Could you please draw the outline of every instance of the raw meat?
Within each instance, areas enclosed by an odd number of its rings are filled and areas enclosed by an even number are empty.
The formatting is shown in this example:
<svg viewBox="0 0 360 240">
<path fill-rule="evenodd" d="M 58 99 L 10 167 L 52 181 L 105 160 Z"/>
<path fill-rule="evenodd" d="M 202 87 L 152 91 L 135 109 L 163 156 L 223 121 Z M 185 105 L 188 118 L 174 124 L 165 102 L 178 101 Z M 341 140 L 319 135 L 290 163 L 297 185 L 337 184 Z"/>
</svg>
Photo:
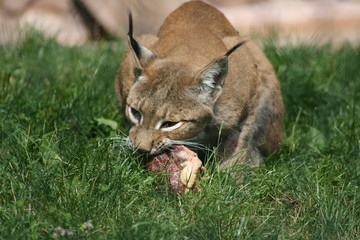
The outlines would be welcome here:
<svg viewBox="0 0 360 240">
<path fill-rule="evenodd" d="M 182 145 L 177 145 L 172 148 L 167 150 L 162 153 L 151 158 L 147 166 L 147 169 L 153 172 L 159 172 L 166 175 L 170 185 L 171 190 L 175 193 L 181 194 L 186 193 L 191 189 L 198 191 L 200 190 L 196 183 L 199 178 L 200 172 L 206 170 L 203 166 L 201 161 L 194 152 Z"/>
</svg>

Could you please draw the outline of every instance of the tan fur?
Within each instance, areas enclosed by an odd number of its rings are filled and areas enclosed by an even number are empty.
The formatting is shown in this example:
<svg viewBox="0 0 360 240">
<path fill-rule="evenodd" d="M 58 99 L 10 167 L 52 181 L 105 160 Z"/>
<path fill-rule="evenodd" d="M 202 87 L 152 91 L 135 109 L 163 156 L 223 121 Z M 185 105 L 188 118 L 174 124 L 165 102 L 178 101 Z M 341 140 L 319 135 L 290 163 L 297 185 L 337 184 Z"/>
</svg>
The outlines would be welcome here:
<svg viewBox="0 0 360 240">
<path fill-rule="evenodd" d="M 283 106 L 279 83 L 276 77 L 272 66 L 265 56 L 255 43 L 250 41 L 236 50 L 227 58 L 223 55 L 237 43 L 247 39 L 239 36 L 223 14 L 214 8 L 200 1 L 192 1 L 182 5 L 167 17 L 157 36 L 151 35 L 142 35 L 135 40 L 152 52 L 157 57 L 146 57 L 146 53 L 137 57 L 136 52 L 131 46 L 125 55 L 121 64 L 116 82 L 116 89 L 121 108 L 131 125 L 129 136 L 129 143 L 132 147 L 155 154 L 160 152 L 179 141 L 190 141 L 212 146 L 217 143 L 219 132 L 221 128 L 221 143 L 220 147 L 223 158 L 222 164 L 224 168 L 235 164 L 248 162 L 252 165 L 258 165 L 262 159 L 262 154 L 267 155 L 280 147 L 282 136 Z M 163 131 L 166 127 L 159 129 L 159 121 L 182 122 L 180 127 L 171 131 Z M 129 107 L 142 113 L 142 120 L 137 124 L 132 123 L 129 111 Z M 140 70 L 140 77 L 136 80 L 134 68 Z M 223 85 L 219 76 L 225 76 Z M 224 70 L 223 74 L 216 74 L 218 70 Z M 220 80 L 212 82 L 211 76 Z M 222 65 L 226 60 L 229 65 Z"/>
</svg>

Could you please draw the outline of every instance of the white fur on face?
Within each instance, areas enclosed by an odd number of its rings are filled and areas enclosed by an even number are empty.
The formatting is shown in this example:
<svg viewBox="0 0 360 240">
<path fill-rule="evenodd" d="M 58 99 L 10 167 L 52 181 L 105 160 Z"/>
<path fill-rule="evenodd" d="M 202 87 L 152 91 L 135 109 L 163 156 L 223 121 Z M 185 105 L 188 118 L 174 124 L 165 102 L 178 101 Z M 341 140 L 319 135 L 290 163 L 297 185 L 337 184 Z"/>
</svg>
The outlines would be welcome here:
<svg viewBox="0 0 360 240">
<path fill-rule="evenodd" d="M 138 81 L 142 81 L 143 82 L 148 80 L 149 79 L 145 76 L 142 75 L 137 78 Z"/>
<path fill-rule="evenodd" d="M 130 119 L 133 123 L 137 125 L 141 124 L 141 123 L 143 119 L 142 113 L 141 112 L 136 110 L 141 116 L 140 119 L 135 116 L 134 115 L 132 111 L 132 109 L 129 105 L 128 109 L 128 113 L 130 117 Z"/>
<path fill-rule="evenodd" d="M 160 130 L 166 132 L 174 130 L 180 127 L 183 123 L 184 122 L 178 122 L 175 124 L 169 127 L 162 127 L 162 125 L 166 122 L 168 121 L 161 119 L 163 120 L 161 120 L 156 124 L 155 128 L 156 130 Z"/>
</svg>

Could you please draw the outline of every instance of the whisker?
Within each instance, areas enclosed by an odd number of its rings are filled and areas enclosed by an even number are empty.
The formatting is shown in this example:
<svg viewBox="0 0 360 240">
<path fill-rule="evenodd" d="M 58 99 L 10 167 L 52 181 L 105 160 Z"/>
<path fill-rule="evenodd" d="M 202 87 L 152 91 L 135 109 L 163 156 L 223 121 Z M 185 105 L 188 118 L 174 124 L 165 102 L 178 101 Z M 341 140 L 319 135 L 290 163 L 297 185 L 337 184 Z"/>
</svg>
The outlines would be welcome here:
<svg viewBox="0 0 360 240">
<path fill-rule="evenodd" d="M 103 139 L 103 141 L 109 141 L 110 144 L 109 144 L 112 149 L 117 152 L 128 152 L 130 148 L 127 142 L 127 136 L 125 133 L 121 132 L 114 136 L 108 137 Z"/>
<path fill-rule="evenodd" d="M 186 141 L 185 139 L 185 141 L 179 140 L 172 140 L 171 143 L 174 144 L 181 144 L 189 147 L 192 148 L 205 151 L 209 151 L 212 152 L 212 150 L 208 147 L 202 144 L 195 142 Z"/>
</svg>

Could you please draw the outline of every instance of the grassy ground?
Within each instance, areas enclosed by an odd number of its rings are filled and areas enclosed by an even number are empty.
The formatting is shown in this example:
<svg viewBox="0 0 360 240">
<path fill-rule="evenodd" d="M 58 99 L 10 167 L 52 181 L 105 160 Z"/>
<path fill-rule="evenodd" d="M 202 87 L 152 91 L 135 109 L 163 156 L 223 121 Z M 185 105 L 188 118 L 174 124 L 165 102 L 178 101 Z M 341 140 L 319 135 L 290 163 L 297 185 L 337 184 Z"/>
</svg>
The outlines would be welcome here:
<svg viewBox="0 0 360 240">
<path fill-rule="evenodd" d="M 156 179 L 143 168 L 139 159 L 123 148 L 116 137 L 124 129 L 115 94 L 113 82 L 124 50 L 121 43 L 98 43 L 80 47 L 62 47 L 51 40 L 45 40 L 39 36 L 33 36 L 14 46 L 0 47 L 0 239 L 49 239 L 64 234 L 76 239 L 301 239 L 360 239 L 360 233 L 360 69 L 360 48 L 345 45 L 336 49 L 330 46 L 297 46 L 277 47 L 270 43 L 265 44 L 265 49 L 281 80 L 286 110 L 285 141 L 281 151 L 266 159 L 265 164 L 257 169 L 240 169 L 246 177 L 242 186 L 238 186 L 229 175 L 218 171 L 217 164 L 212 162 L 206 164 L 212 174 L 210 180 L 203 182 L 202 192 L 181 197 L 175 196 L 164 189 L 156 190 L 154 186 Z"/>
</svg>

